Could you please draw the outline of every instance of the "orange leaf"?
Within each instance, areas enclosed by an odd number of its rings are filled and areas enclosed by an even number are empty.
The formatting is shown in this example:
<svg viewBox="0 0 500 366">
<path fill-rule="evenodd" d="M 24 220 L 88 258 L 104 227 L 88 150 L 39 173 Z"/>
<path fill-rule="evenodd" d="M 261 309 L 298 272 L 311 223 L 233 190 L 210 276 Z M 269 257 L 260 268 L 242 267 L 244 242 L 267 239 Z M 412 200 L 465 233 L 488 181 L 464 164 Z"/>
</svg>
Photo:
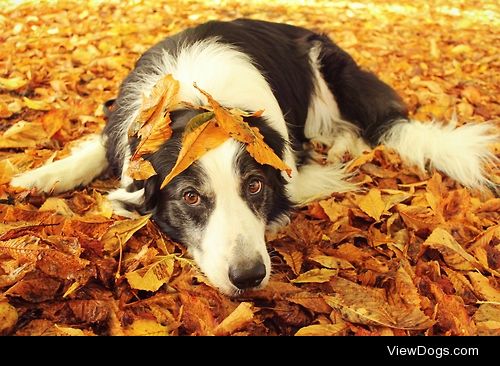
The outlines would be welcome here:
<svg viewBox="0 0 500 366">
<path fill-rule="evenodd" d="M 251 128 L 256 136 L 256 139 L 252 143 L 247 145 L 247 150 L 254 159 L 259 163 L 264 165 L 265 164 L 273 166 L 273 167 L 282 171 L 286 171 L 289 177 L 291 177 L 291 168 L 286 165 L 274 152 L 269 146 L 265 143 L 262 135 L 257 128 L 253 127 Z"/>
<path fill-rule="evenodd" d="M 170 73 L 158 81 L 153 88 L 149 97 L 143 99 L 143 104 L 137 120 L 129 127 L 129 136 L 137 136 L 141 139 L 131 160 L 136 160 L 144 155 L 153 153 L 157 151 L 163 143 L 171 137 L 172 133 L 170 126 L 171 121 L 168 113 L 173 109 L 178 102 L 179 82 L 173 78 Z"/>
<path fill-rule="evenodd" d="M 246 144 L 247 150 L 250 154 L 258 163 L 270 165 L 279 170 L 286 171 L 289 176 L 291 176 L 291 170 L 274 152 L 264 141 L 264 138 L 258 129 L 254 127 L 250 127 L 248 123 L 243 120 L 241 111 L 235 110 L 231 111 L 221 106 L 218 102 L 213 99 L 211 95 L 195 85 L 193 86 L 200 91 L 207 99 L 212 108 L 218 123 L 231 137 L 238 141 Z M 258 111 L 253 114 L 242 114 L 246 116 L 257 116 L 261 115 L 262 111 Z"/>
<path fill-rule="evenodd" d="M 379 221 L 381 216 L 385 209 L 385 204 L 382 199 L 380 190 L 372 188 L 367 195 L 361 197 L 361 198 L 358 202 L 358 207 L 371 217 L 378 221 Z"/>
<path fill-rule="evenodd" d="M 218 123 L 222 128 L 228 132 L 231 137 L 238 141 L 248 144 L 254 142 L 255 137 L 251 130 L 249 126 L 243 119 L 241 115 L 237 114 L 233 114 L 228 110 L 220 105 L 217 101 L 214 100 L 210 94 L 201 89 L 195 84 L 194 87 L 200 91 L 207 99 L 209 104 L 212 108 Z"/>
<path fill-rule="evenodd" d="M 134 160 L 148 154 L 156 152 L 161 146 L 161 145 L 171 137 L 172 133 L 170 126 L 171 122 L 168 111 L 164 118 L 160 118 L 155 121 L 150 120 L 139 130 L 138 135 L 140 138 L 140 142 L 132 158 Z"/>
<path fill-rule="evenodd" d="M 136 160 L 131 160 L 128 168 L 127 173 L 130 177 L 136 180 L 145 180 L 157 174 L 154 169 L 152 165 L 149 161 L 142 159 L 144 158 L 140 158 Z"/>
<path fill-rule="evenodd" d="M 129 136 L 134 136 L 138 134 L 140 129 L 147 123 L 156 123 L 158 119 L 164 118 L 169 111 L 179 102 L 178 100 L 179 82 L 173 78 L 171 74 L 168 74 L 158 81 L 153 88 L 149 97 L 144 97 L 142 107 L 138 117 L 134 123 L 132 123 L 129 129 Z"/>
<path fill-rule="evenodd" d="M 218 146 L 228 139 L 230 136 L 211 119 L 183 136 L 182 147 L 177 159 L 176 163 L 171 171 L 163 181 L 160 189 L 163 189 L 172 179 L 185 170 L 195 161 L 208 151 Z M 189 123 L 185 130 L 189 129 Z"/>
</svg>

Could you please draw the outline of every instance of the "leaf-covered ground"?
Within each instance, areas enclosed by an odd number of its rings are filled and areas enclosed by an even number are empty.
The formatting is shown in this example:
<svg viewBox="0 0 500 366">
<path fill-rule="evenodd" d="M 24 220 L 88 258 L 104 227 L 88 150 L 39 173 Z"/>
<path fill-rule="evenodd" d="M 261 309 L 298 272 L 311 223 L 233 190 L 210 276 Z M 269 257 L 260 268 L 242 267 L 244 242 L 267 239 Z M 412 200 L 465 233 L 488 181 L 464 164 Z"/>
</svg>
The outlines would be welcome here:
<svg viewBox="0 0 500 366">
<path fill-rule="evenodd" d="M 426 175 L 404 165 L 394 153 L 380 147 L 354 161 L 355 181 L 363 183 L 364 192 L 341 194 L 296 210 L 288 227 L 268 238 L 273 264 L 272 282 L 266 289 L 231 300 L 209 286 L 178 244 L 170 242 L 147 217 L 131 221 L 113 216 L 104 194 L 118 183 L 116 179 L 104 177 L 83 188 L 54 197 L 14 190 L 7 185 L 12 175 L 66 155 L 73 140 L 103 128 L 102 102 L 116 95 L 120 82 L 143 51 L 167 35 L 207 20 L 246 17 L 283 21 L 325 32 L 352 54 L 358 62 L 394 86 L 407 102 L 414 117 L 422 119 L 450 119 L 455 113 L 459 122 L 499 120 L 499 7 L 495 0 L 375 1 L 307 1 L 300 5 L 290 2 L 174 1 L 146 0 L 138 2 L 111 1 L 5 4 L 0 5 L 0 281 L 0 333 L 21 335 L 196 334 L 282 335 L 305 334 L 346 335 L 451 335 L 500 334 L 500 200 L 492 191 L 471 192 L 436 172 Z M 495 179 L 498 184 L 498 167 L 493 167 Z"/>
</svg>

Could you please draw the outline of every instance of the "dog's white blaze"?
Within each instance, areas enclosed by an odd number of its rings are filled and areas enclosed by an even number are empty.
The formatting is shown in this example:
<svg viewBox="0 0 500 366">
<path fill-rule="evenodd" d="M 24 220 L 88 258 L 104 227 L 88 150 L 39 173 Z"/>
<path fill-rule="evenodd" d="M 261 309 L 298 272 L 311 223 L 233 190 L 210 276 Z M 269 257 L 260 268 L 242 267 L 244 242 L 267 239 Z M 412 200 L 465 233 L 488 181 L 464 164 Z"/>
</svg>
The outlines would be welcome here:
<svg viewBox="0 0 500 366">
<path fill-rule="evenodd" d="M 494 126 L 488 123 L 474 124 L 468 124 L 458 127 L 453 122 L 447 125 L 432 122 L 426 123 L 415 121 L 402 121 L 391 128 L 383 138 L 383 143 L 397 151 L 405 161 L 415 164 L 424 172 L 427 164 L 445 173 L 465 186 L 477 188 L 490 183 L 488 176 L 484 169 L 485 162 L 497 160 L 488 148 L 488 145 L 498 141 L 498 135 L 494 133 Z"/>
<path fill-rule="evenodd" d="M 266 225 L 263 219 L 254 214 L 240 194 L 241 181 L 235 163 L 236 158 L 242 149 L 240 144 L 230 139 L 217 148 L 209 151 L 198 161 L 205 172 L 211 189 L 215 194 L 215 207 L 209 218 L 203 233 L 203 238 L 199 249 L 192 250 L 194 259 L 211 282 L 227 294 L 235 293 L 237 289 L 230 281 L 228 276 L 229 266 L 244 262 L 257 260 L 261 256 L 266 268 L 266 276 L 260 285 L 264 286 L 268 282 L 270 271 L 270 259 L 265 245 L 264 234 Z M 243 250 L 235 250 L 238 240 L 245 243 Z"/>
</svg>

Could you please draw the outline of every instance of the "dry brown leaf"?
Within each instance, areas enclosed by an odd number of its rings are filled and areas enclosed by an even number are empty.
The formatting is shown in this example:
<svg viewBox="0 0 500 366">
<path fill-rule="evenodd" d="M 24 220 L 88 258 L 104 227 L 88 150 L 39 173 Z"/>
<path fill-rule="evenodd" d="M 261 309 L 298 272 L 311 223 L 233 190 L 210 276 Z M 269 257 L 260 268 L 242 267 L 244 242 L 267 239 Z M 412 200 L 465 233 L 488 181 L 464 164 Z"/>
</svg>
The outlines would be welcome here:
<svg viewBox="0 0 500 366">
<path fill-rule="evenodd" d="M 180 151 L 176 162 L 170 173 L 166 176 L 161 185 L 160 189 L 164 188 L 171 180 L 190 166 L 195 161 L 209 151 L 220 145 L 228 139 L 228 134 L 222 129 L 217 126 L 215 121 L 213 119 L 204 123 L 200 126 L 189 132 L 183 136 L 181 152 Z"/>
<path fill-rule="evenodd" d="M 382 199 L 381 192 L 377 189 L 373 188 L 365 195 L 361 196 L 358 202 L 359 207 L 367 214 L 371 217 L 377 221 L 379 221 L 383 212 L 385 211 L 386 203 Z"/>
<path fill-rule="evenodd" d="M 134 320 L 132 324 L 124 328 L 124 334 L 130 336 L 166 336 L 170 335 L 169 328 L 158 323 L 156 320 L 142 318 Z"/>
<path fill-rule="evenodd" d="M 135 160 L 130 160 L 129 167 L 128 165 L 127 175 L 131 177 L 132 179 L 137 180 L 145 180 L 157 174 L 152 165 L 150 161 L 139 158 Z"/>
<path fill-rule="evenodd" d="M 443 256 L 446 263 L 451 267 L 458 270 L 471 270 L 481 266 L 475 258 L 464 250 L 462 246 L 445 230 L 441 228 L 436 228 L 426 240 L 423 244 L 423 246 L 438 250 Z"/>
<path fill-rule="evenodd" d="M 500 336 L 500 304 L 492 304 L 486 303 L 481 305 L 474 315 L 473 318 L 476 324 L 479 335 L 492 336 Z"/>
<path fill-rule="evenodd" d="M 161 286 L 169 281 L 174 269 L 175 255 L 169 255 L 164 257 L 159 257 L 159 260 L 152 264 L 135 271 L 126 273 L 125 276 L 130 284 L 131 288 L 140 290 L 151 291 L 157 291 Z"/>
<path fill-rule="evenodd" d="M 158 123 L 163 124 L 162 121 L 166 116 L 180 101 L 178 100 L 179 82 L 173 78 L 172 74 L 168 74 L 159 79 L 152 89 L 149 97 L 143 97 L 143 101 L 139 115 L 129 128 L 129 136 L 140 135 L 147 140 L 154 128 L 158 134 L 163 133 L 153 126 Z M 148 128 L 141 133 L 141 129 L 146 125 L 150 125 Z M 169 132 L 163 131 L 165 134 L 166 132 L 170 138 Z M 164 126 L 168 128 L 168 123 Z"/>
<path fill-rule="evenodd" d="M 403 299 L 398 303 L 388 303 L 384 289 L 371 288 L 359 285 L 339 277 L 335 277 L 330 283 L 334 292 L 333 296 L 325 296 L 325 301 L 333 308 L 339 311 L 347 321 L 369 325 L 383 325 L 391 328 L 410 329 L 426 329 L 433 323 L 421 310 L 412 303 L 402 305 Z M 407 293 L 407 290 L 402 292 Z"/>
<path fill-rule="evenodd" d="M 300 252 L 296 250 L 287 250 L 287 248 L 278 247 L 280 248 L 276 248 L 277 252 L 282 256 L 285 261 L 285 262 L 292 270 L 295 275 L 297 275 L 300 273 L 303 261 L 303 254 Z"/>
<path fill-rule="evenodd" d="M 337 202 L 335 202 L 335 198 L 330 198 L 332 199 L 320 201 L 319 204 L 324 211 L 332 223 L 333 222 L 337 222 L 339 219 L 347 217 L 347 213 L 348 211 L 347 207 L 346 207 L 341 204 Z"/>
<path fill-rule="evenodd" d="M 331 256 L 319 255 L 314 255 L 307 258 L 318 263 L 327 268 L 340 270 L 341 269 L 354 269 L 355 267 L 348 261 L 344 259 Z"/>
<path fill-rule="evenodd" d="M 49 300 L 52 300 L 58 291 L 61 285 L 60 281 L 50 278 L 42 277 L 31 279 L 22 279 L 4 293 L 4 294 L 15 297 L 19 297 L 29 302 L 37 303 Z"/>
<path fill-rule="evenodd" d="M 13 177 L 17 174 L 20 173 L 19 169 L 9 160 L 11 159 L 2 159 L 4 160 L 0 160 L 0 185 L 3 184 L 10 182 Z"/>
<path fill-rule="evenodd" d="M 295 283 L 318 283 L 329 282 L 330 278 L 337 275 L 339 271 L 335 270 L 327 269 L 322 268 L 320 269 L 313 269 L 301 274 L 297 278 L 290 281 L 290 282 Z"/>
<path fill-rule="evenodd" d="M 258 129 L 254 127 L 250 127 L 243 119 L 241 115 L 230 111 L 223 107 L 216 101 L 205 91 L 199 88 L 195 86 L 207 99 L 215 115 L 217 122 L 230 136 L 236 140 L 246 144 L 247 150 L 254 159 L 261 164 L 265 164 L 270 165 L 279 170 L 286 171 L 289 176 L 291 175 L 291 170 L 274 152 L 264 141 L 264 138 Z M 260 111 L 250 115 L 260 115 Z"/>
<path fill-rule="evenodd" d="M 3 133 L 0 137 L 0 148 L 24 148 L 35 147 L 39 144 L 45 143 L 48 137 L 43 126 L 40 122 L 35 122 L 19 121 Z"/>
<path fill-rule="evenodd" d="M 46 211 L 53 211 L 58 214 L 69 217 L 74 216 L 75 214 L 69 207 L 65 200 L 60 198 L 54 197 L 49 197 L 39 209 L 39 211 L 43 212 Z"/>
<path fill-rule="evenodd" d="M 16 259 L 21 262 L 26 262 L 35 261 L 40 251 L 44 249 L 39 246 L 40 238 L 30 235 L 23 235 L 13 239 L 0 241 L 0 254 L 8 256 L 12 258 Z"/>
<path fill-rule="evenodd" d="M 126 220 L 115 222 L 108 230 L 104 235 L 101 240 L 104 246 L 104 250 L 108 252 L 116 253 L 119 249 L 124 247 L 129 239 L 131 238 L 134 233 L 146 225 L 147 222 L 149 221 L 150 215 L 146 215 L 137 219 L 130 220 Z"/>
<path fill-rule="evenodd" d="M 295 336 L 340 336 L 345 335 L 346 330 L 348 329 L 348 325 L 344 322 L 334 324 L 320 324 L 307 326 L 300 329 L 295 333 Z"/>
<path fill-rule="evenodd" d="M 298 304 L 304 307 L 317 313 L 322 313 L 329 314 L 331 311 L 331 307 L 327 305 L 321 294 L 308 292 L 309 291 L 300 291 L 302 292 L 295 293 L 287 296 L 287 300 L 293 303 Z"/>
<path fill-rule="evenodd" d="M 483 276 L 480 272 L 468 272 L 468 276 L 472 284 L 475 293 L 483 300 L 500 303 L 500 290 L 494 287 L 490 282 L 487 277 Z"/>
<path fill-rule="evenodd" d="M 254 312 L 252 304 L 247 302 L 243 302 L 238 305 L 238 307 L 230 314 L 215 328 L 214 333 L 216 335 L 228 335 L 240 329 L 247 324 L 253 320 L 254 316 Z"/>
<path fill-rule="evenodd" d="M 26 85 L 29 82 L 23 78 L 19 77 L 7 78 L 0 77 L 0 89 L 4 89 L 10 91 L 16 90 L 21 88 Z"/>
<path fill-rule="evenodd" d="M 179 296 L 183 305 L 183 309 L 181 321 L 186 331 L 193 335 L 212 335 L 215 328 L 217 327 L 218 323 L 215 318 L 214 309 L 210 306 L 209 297 L 201 297 L 200 294 L 196 294 L 180 292 Z"/>
<path fill-rule="evenodd" d="M 428 285 L 436 304 L 436 318 L 438 325 L 451 335 L 474 335 L 477 331 L 475 323 L 468 314 L 462 298 L 455 295 L 446 294 L 440 286 L 435 283 L 429 283 Z"/>
<path fill-rule="evenodd" d="M 8 335 L 12 331 L 16 324 L 18 320 L 18 314 L 16 308 L 11 305 L 7 302 L 4 301 L 0 301 L 0 335 Z"/>
<path fill-rule="evenodd" d="M 41 100 L 36 100 L 30 99 L 26 97 L 23 97 L 23 101 L 26 106 L 31 109 L 36 110 L 43 111 L 47 111 L 51 109 L 51 108 L 50 104 L 45 101 Z"/>
</svg>

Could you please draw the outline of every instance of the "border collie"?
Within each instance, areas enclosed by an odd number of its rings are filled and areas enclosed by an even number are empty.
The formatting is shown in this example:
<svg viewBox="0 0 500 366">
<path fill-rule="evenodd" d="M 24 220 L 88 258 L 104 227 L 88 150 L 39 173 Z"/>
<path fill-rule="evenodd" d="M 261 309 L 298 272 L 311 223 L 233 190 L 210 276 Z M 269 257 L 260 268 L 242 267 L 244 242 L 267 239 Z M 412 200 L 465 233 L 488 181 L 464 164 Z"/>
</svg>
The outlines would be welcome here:
<svg viewBox="0 0 500 366">
<path fill-rule="evenodd" d="M 333 193 L 356 189 L 355 185 L 346 181 L 347 175 L 341 163 L 344 152 L 356 157 L 364 150 L 381 143 L 396 150 L 405 161 L 424 169 L 430 165 L 468 187 L 478 187 L 490 183 L 483 168 L 484 161 L 494 158 L 486 146 L 496 140 L 490 124 L 470 124 L 459 127 L 409 120 L 406 106 L 394 90 L 371 73 L 361 69 L 349 55 L 326 36 L 296 26 L 246 19 L 228 22 L 213 21 L 183 31 L 163 40 L 145 53 L 122 84 L 103 133 L 91 136 L 73 149 L 70 156 L 15 177 L 10 184 L 18 187 L 33 188 L 45 192 L 62 192 L 90 182 L 109 166 L 121 177 L 121 187 L 109 194 L 118 214 L 127 215 L 134 210 L 151 213 L 158 226 L 173 239 L 185 245 L 209 280 L 224 293 L 234 295 L 243 290 L 265 286 L 272 271 L 264 237 L 266 228 L 283 221 L 291 206 L 326 197 Z M 158 174 L 144 181 L 135 181 L 126 174 L 130 155 L 138 142 L 128 138 L 128 127 L 138 116 L 144 96 L 148 96 L 156 82 L 168 73 L 180 82 L 180 99 L 196 106 L 208 103 L 193 83 L 209 93 L 222 105 L 251 112 L 264 109 L 262 116 L 249 118 L 250 125 L 258 127 L 266 142 L 292 170 L 291 178 L 276 169 L 256 163 L 240 143 L 232 139 L 209 151 L 160 191 L 160 185 L 175 163 L 186 123 L 201 111 L 184 107 L 171 113 L 173 136 L 156 152 L 147 157 Z M 329 146 L 328 164 L 322 166 L 312 160 L 312 152 L 304 147 L 310 139 Z"/>
</svg>

